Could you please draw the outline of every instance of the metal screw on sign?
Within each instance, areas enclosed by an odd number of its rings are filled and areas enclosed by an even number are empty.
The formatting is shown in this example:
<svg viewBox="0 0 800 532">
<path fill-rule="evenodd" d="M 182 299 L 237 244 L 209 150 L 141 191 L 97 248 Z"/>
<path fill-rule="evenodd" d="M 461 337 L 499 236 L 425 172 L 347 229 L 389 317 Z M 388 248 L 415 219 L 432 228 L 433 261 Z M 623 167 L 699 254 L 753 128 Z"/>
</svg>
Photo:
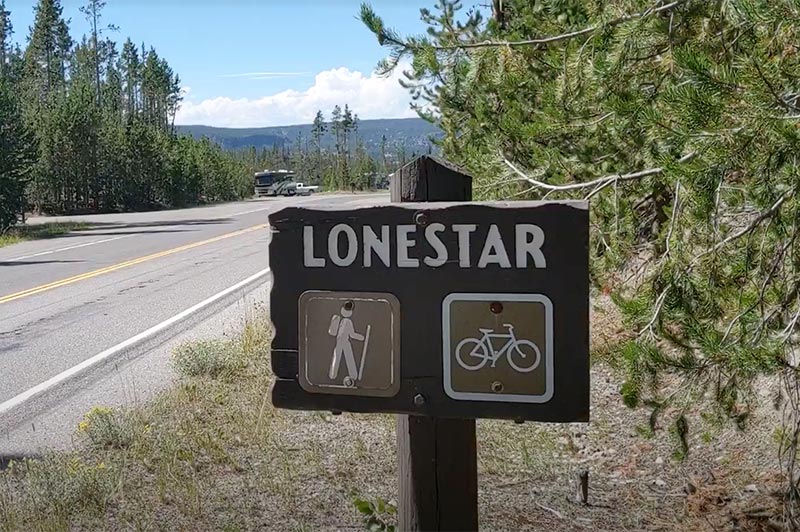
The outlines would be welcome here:
<svg viewBox="0 0 800 532">
<path fill-rule="evenodd" d="M 414 397 L 413 401 L 415 405 L 419 407 L 423 406 L 426 402 L 426 400 L 424 396 L 420 394 L 418 394 Z"/>
<path fill-rule="evenodd" d="M 491 386 L 492 391 L 496 393 L 502 393 L 504 389 L 504 387 L 503 383 L 498 381 L 494 381 Z"/>
<path fill-rule="evenodd" d="M 423 212 L 418 212 L 415 216 L 415 223 L 420 226 L 427 226 L 429 222 L 429 217 L 427 213 Z"/>
</svg>

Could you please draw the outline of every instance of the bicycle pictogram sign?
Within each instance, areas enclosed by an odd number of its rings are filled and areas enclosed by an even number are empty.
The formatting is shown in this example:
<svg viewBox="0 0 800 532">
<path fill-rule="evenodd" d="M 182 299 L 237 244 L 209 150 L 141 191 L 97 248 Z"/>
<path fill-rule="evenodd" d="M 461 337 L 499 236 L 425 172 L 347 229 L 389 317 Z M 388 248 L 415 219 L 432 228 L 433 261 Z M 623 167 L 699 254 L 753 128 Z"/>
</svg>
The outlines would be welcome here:
<svg viewBox="0 0 800 532">
<path fill-rule="evenodd" d="M 484 328 L 479 329 L 483 336 L 479 338 L 465 338 L 459 342 L 455 349 L 456 360 L 461 367 L 469 371 L 479 371 L 489 363 L 491 368 L 495 367 L 500 359 L 505 355 L 509 366 L 519 373 L 527 373 L 533 371 L 540 365 L 542 356 L 539 347 L 533 342 L 529 340 L 516 338 L 514 324 L 504 323 L 507 333 L 498 333 L 494 329 Z M 491 340 L 505 340 L 503 345 L 498 351 Z"/>
<path fill-rule="evenodd" d="M 443 383 L 446 394 L 453 399 L 472 401 L 498 401 L 528 403 L 546 403 L 553 397 L 553 303 L 543 294 L 476 293 L 452 293 L 445 298 L 442 305 L 443 327 Z"/>
</svg>

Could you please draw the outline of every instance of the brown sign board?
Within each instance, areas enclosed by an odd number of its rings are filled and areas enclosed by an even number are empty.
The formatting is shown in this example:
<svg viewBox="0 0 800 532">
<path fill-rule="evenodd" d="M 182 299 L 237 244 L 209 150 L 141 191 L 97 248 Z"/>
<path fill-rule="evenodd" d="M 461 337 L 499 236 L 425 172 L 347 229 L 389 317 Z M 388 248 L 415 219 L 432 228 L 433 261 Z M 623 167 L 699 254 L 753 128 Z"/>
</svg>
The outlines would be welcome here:
<svg viewBox="0 0 800 532">
<path fill-rule="evenodd" d="M 349 209 L 345 207 L 286 208 L 271 215 L 270 266 L 273 276 L 270 305 L 275 334 L 272 345 L 272 367 L 277 378 L 272 391 L 273 404 L 279 408 L 364 412 L 388 412 L 458 418 L 493 418 L 556 422 L 589 420 L 589 339 L 588 210 L 585 202 L 474 202 L 466 203 L 405 203 Z"/>
</svg>

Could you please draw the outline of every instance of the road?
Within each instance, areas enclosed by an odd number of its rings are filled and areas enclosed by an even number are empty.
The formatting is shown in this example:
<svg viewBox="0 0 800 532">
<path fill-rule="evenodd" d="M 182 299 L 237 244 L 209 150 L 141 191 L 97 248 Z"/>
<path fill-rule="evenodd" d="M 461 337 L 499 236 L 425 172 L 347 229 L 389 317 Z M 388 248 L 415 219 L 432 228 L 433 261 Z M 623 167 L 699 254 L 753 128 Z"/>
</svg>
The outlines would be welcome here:
<svg viewBox="0 0 800 532">
<path fill-rule="evenodd" d="M 78 220 L 88 222 L 89 228 L 57 238 L 20 243 L 0 249 L 0 425 L 21 422 L 43 408 L 53 406 L 47 402 L 48 392 L 69 380 L 85 374 L 101 362 L 107 362 L 160 332 L 159 341 L 147 347 L 152 349 L 190 322 L 191 314 L 202 311 L 207 315 L 231 303 L 231 297 L 268 282 L 267 214 L 287 205 L 344 204 L 355 205 L 389 201 L 384 195 L 322 196 L 265 199 L 173 211 L 52 218 L 46 221 Z"/>
</svg>

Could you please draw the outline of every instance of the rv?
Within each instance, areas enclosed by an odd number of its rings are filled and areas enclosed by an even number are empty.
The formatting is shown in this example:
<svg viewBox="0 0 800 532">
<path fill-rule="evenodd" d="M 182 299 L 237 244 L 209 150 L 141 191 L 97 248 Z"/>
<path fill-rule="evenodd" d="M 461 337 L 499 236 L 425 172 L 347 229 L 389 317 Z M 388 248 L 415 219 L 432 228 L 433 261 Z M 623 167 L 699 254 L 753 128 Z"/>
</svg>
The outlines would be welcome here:
<svg viewBox="0 0 800 532">
<path fill-rule="evenodd" d="M 256 172 L 254 176 L 254 192 L 256 197 L 269 196 L 274 196 L 278 195 L 278 190 L 281 184 L 294 178 L 294 173 L 287 170 L 282 170 L 272 171 L 266 170 L 262 172 Z"/>
</svg>

